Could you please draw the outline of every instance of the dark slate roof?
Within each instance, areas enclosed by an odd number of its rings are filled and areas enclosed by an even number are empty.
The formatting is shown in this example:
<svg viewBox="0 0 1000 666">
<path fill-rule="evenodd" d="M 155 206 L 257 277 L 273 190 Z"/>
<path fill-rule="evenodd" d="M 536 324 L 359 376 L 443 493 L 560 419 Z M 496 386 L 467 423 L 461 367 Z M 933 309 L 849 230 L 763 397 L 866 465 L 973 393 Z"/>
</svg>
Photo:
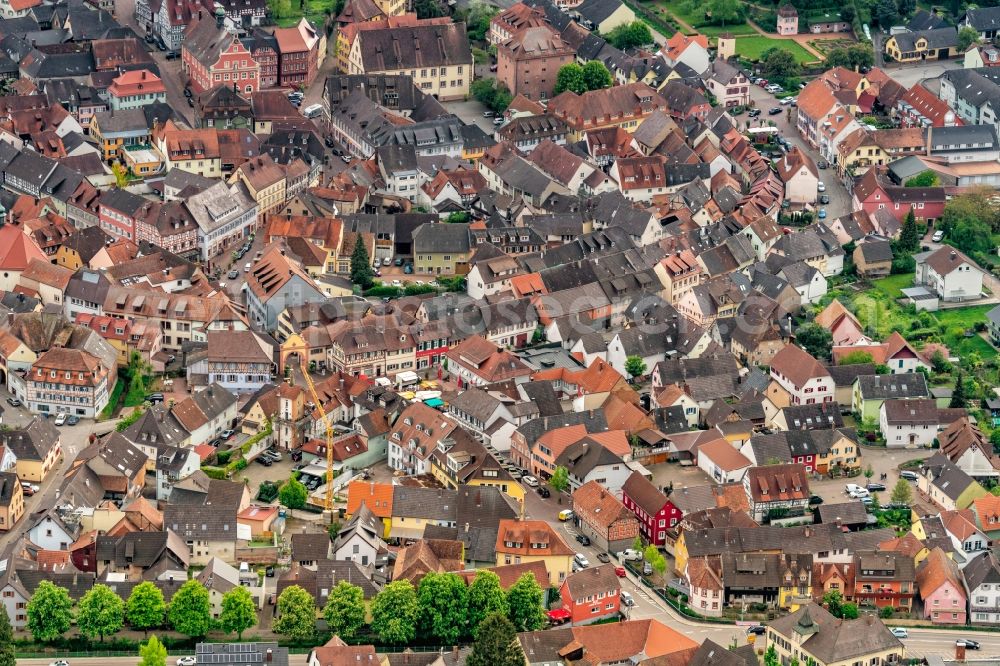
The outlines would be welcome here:
<svg viewBox="0 0 1000 666">
<path fill-rule="evenodd" d="M 946 21 L 942 18 L 935 14 L 923 9 L 919 9 L 906 25 L 907 30 L 914 31 L 918 31 L 929 30 L 947 26 Z"/>
<path fill-rule="evenodd" d="M 469 224 L 457 224 L 437 223 L 435 224 L 423 224 L 413 232 L 414 254 L 418 251 L 417 246 L 420 252 L 443 253 L 464 253 L 470 249 Z"/>
<path fill-rule="evenodd" d="M 602 22 L 614 14 L 624 4 L 619 0 L 585 0 L 582 3 L 575 7 L 574 11 L 578 13 L 582 18 L 592 22 L 595 28 Z"/>
<path fill-rule="evenodd" d="M 1000 29 L 1000 7 L 984 7 L 986 8 L 972 9 L 967 10 L 961 24 L 967 24 L 981 32 L 990 31 Z"/>
<path fill-rule="evenodd" d="M 929 397 L 925 375 L 921 373 L 900 373 L 902 374 L 888 375 L 860 376 L 857 379 L 864 400 L 876 400 Z"/>
<path fill-rule="evenodd" d="M 958 33 L 956 28 L 952 26 L 935 29 L 900 33 L 895 35 L 896 42 L 902 53 L 916 51 L 916 42 L 921 38 L 927 39 L 928 50 L 952 47 L 956 47 L 958 42 Z"/>
<path fill-rule="evenodd" d="M 361 55 L 365 71 L 376 72 L 416 69 L 446 65 L 471 64 L 473 59 L 464 21 L 445 25 L 412 26 L 362 32 L 358 35 Z"/>
<path fill-rule="evenodd" d="M 866 262 L 871 263 L 892 261 L 893 255 L 890 242 L 885 240 L 880 241 L 866 242 L 859 246 L 862 254 Z"/>
</svg>

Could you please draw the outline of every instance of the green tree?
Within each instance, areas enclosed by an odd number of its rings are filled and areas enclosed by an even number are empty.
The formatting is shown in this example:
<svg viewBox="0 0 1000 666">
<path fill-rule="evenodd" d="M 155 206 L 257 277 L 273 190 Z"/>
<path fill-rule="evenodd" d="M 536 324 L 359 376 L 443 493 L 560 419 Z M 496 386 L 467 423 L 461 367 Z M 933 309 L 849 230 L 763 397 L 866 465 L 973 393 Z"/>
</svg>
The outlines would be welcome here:
<svg viewBox="0 0 1000 666">
<path fill-rule="evenodd" d="M 284 590 L 278 597 L 276 606 L 278 618 L 273 625 L 275 632 L 286 636 L 294 640 L 306 640 L 312 638 L 315 632 L 316 612 L 315 603 L 312 596 L 300 586 L 292 585 Z"/>
<path fill-rule="evenodd" d="M 16 666 L 16 654 L 14 644 L 14 639 L 12 626 L 5 606 L 0 605 L 0 666 Z"/>
<path fill-rule="evenodd" d="M 892 618 L 894 613 L 894 609 L 890 606 L 883 606 L 879 612 L 879 616 L 883 619 L 888 619 Z"/>
<path fill-rule="evenodd" d="M 589 91 L 610 88 L 613 84 L 613 79 L 611 74 L 607 67 L 601 61 L 593 60 L 586 63 L 582 69 L 582 74 L 585 88 Z"/>
<path fill-rule="evenodd" d="M 421 579 L 418 588 L 418 602 L 420 610 L 419 623 L 421 634 L 433 637 L 438 643 L 452 645 L 467 634 L 468 587 L 458 574 L 430 572 Z"/>
<path fill-rule="evenodd" d="M 96 584 L 79 600 L 77 616 L 77 625 L 81 634 L 90 637 L 98 636 L 102 643 L 105 636 L 113 634 L 121 629 L 124 619 L 125 602 L 109 587 L 103 584 Z"/>
<path fill-rule="evenodd" d="M 404 579 L 390 583 L 381 590 L 372 602 L 371 611 L 372 618 L 371 629 L 383 643 L 399 645 L 409 643 L 416 636 L 417 624 L 420 613 L 417 591 L 409 581 Z"/>
<path fill-rule="evenodd" d="M 834 590 L 829 592 L 825 593 L 822 600 L 828 611 L 834 616 L 839 618 L 842 617 L 842 609 L 844 602 L 842 593 L 838 590 Z"/>
<path fill-rule="evenodd" d="M 639 356 L 627 356 L 625 364 L 625 371 L 634 379 L 645 374 L 647 367 L 645 361 Z"/>
<path fill-rule="evenodd" d="M 581 94 L 586 91 L 586 83 L 583 76 L 583 67 L 574 62 L 565 65 L 560 68 L 557 74 L 557 78 L 554 90 L 554 94 L 559 94 L 566 91 L 570 91 L 577 94 Z"/>
<path fill-rule="evenodd" d="M 470 91 L 473 96 L 485 106 L 495 113 L 503 113 L 507 108 L 512 100 L 512 96 L 508 88 L 503 84 L 497 85 L 494 79 L 478 79 L 471 84 Z"/>
<path fill-rule="evenodd" d="M 967 406 L 968 398 L 967 400 L 965 380 L 963 372 L 959 371 L 956 375 L 955 384 L 949 406 L 952 408 L 963 408 Z"/>
<path fill-rule="evenodd" d="M 193 579 L 186 581 L 173 596 L 168 607 L 168 619 L 172 627 L 178 632 L 194 638 L 202 637 L 206 635 L 211 627 L 212 620 L 209 593 L 199 581 Z"/>
<path fill-rule="evenodd" d="M 167 649 L 158 639 L 154 634 L 146 643 L 141 644 L 139 649 L 140 659 L 139 666 L 166 666 Z"/>
<path fill-rule="evenodd" d="M 865 467 L 863 474 L 867 481 L 869 481 L 873 478 L 874 474 L 874 470 L 871 464 L 870 464 Z"/>
<path fill-rule="evenodd" d="M 522 666 L 525 662 L 525 657 L 519 643 L 516 639 L 515 627 L 503 613 L 492 613 L 484 620 L 481 625 L 471 652 L 466 661 L 467 666 Z"/>
<path fill-rule="evenodd" d="M 859 351 L 854 351 L 840 357 L 838 361 L 838 365 L 869 364 L 873 364 L 873 357 L 869 352 Z"/>
<path fill-rule="evenodd" d="M 709 0 L 708 4 L 708 8 L 711 14 L 712 23 L 723 26 L 740 22 L 745 19 L 744 6 L 739 0 Z"/>
<path fill-rule="evenodd" d="M 542 609 L 544 592 L 532 573 L 524 573 L 508 591 L 507 598 L 509 609 L 509 618 L 517 631 L 535 631 L 541 628 L 544 622 L 544 615 Z"/>
<path fill-rule="evenodd" d="M 917 251 L 920 246 L 920 235 L 917 228 L 915 214 L 913 208 L 911 207 L 904 219 L 897 247 L 905 252 L 911 253 Z"/>
<path fill-rule="evenodd" d="M 928 169 L 913 177 L 908 179 L 905 183 L 905 187 L 932 187 L 937 186 L 941 183 L 936 172 Z"/>
<path fill-rule="evenodd" d="M 240 585 L 223 594 L 221 605 L 221 612 L 219 618 L 219 624 L 226 633 L 237 633 L 238 638 L 241 642 L 243 632 L 257 624 L 257 618 L 256 605 L 253 598 L 247 588 Z"/>
<path fill-rule="evenodd" d="M 916 10 L 916 0 L 897 0 L 897 11 L 901 17 L 908 17 Z"/>
<path fill-rule="evenodd" d="M 374 270 L 372 265 L 372 261 L 360 234 L 359 233 L 352 253 L 350 263 L 350 276 L 352 283 L 356 284 L 363 290 L 367 290 L 372 286 L 374 278 Z"/>
<path fill-rule="evenodd" d="M 912 502 L 912 490 L 908 481 L 905 479 L 900 478 L 894 487 L 891 494 L 890 499 L 893 504 L 908 505 Z"/>
<path fill-rule="evenodd" d="M 496 613 L 501 614 L 506 617 L 509 611 L 506 595 L 501 585 L 499 576 L 493 572 L 486 570 L 478 570 L 468 589 L 467 601 L 468 605 L 468 622 L 473 636 L 477 636 L 480 626 L 486 618 Z"/>
<path fill-rule="evenodd" d="M 853 619 L 857 619 L 859 615 L 859 612 L 857 604 L 853 602 L 846 602 L 841 607 L 842 618 L 848 620 Z"/>
<path fill-rule="evenodd" d="M 282 486 L 279 491 L 279 500 L 281 504 L 291 510 L 303 508 L 306 504 L 308 497 L 308 492 L 304 485 L 294 477 L 290 477 Z"/>
<path fill-rule="evenodd" d="M 957 47 L 958 51 L 963 52 L 967 51 L 973 44 L 977 44 L 980 40 L 979 32 L 975 28 L 969 27 L 963 27 L 958 32 L 958 40 Z"/>
<path fill-rule="evenodd" d="M 416 12 L 419 19 L 433 18 L 442 17 L 447 15 L 447 9 L 437 0 L 414 0 L 412 10 Z"/>
<path fill-rule="evenodd" d="M 162 591 L 149 581 L 144 581 L 133 588 L 127 601 L 125 612 L 126 618 L 132 629 L 141 630 L 145 633 L 150 629 L 162 626 L 166 611 L 166 606 Z"/>
<path fill-rule="evenodd" d="M 879 0 L 875 7 L 875 17 L 882 29 L 888 32 L 893 25 L 897 22 L 898 18 L 897 8 L 894 0 Z"/>
<path fill-rule="evenodd" d="M 332 633 L 346 640 L 353 638 L 364 625 L 366 614 L 362 588 L 341 580 L 330 592 L 323 613 L 329 628 Z"/>
<path fill-rule="evenodd" d="M 548 481 L 548 485 L 554 492 L 559 493 L 565 492 L 570 486 L 568 471 L 564 466 L 557 466 L 553 471 L 552 475 Z"/>
<path fill-rule="evenodd" d="M 643 557 L 645 561 L 649 563 L 652 568 L 657 574 L 662 575 L 666 570 L 667 563 L 665 558 L 656 546 L 650 543 L 643 551 Z"/>
<path fill-rule="evenodd" d="M 653 38 L 647 25 L 641 21 L 635 21 L 631 23 L 618 25 L 606 36 L 608 41 L 615 47 L 621 50 L 626 50 L 637 47 L 648 45 L 653 43 Z"/>
<path fill-rule="evenodd" d="M 775 80 L 783 83 L 787 83 L 789 79 L 799 76 L 801 72 L 801 67 L 792 53 L 782 48 L 773 47 L 762 53 L 762 73 L 770 80 Z"/>
<path fill-rule="evenodd" d="M 476 0 L 470 4 L 467 20 L 467 28 L 469 37 L 473 40 L 478 41 L 483 41 L 489 29 L 491 20 L 499 11 L 499 9 L 484 2 Z"/>
<path fill-rule="evenodd" d="M 44 579 L 35 590 L 26 606 L 27 621 L 26 626 L 36 642 L 51 642 L 69 631 L 73 618 L 72 608 L 73 604 L 68 592 L 65 588 L 57 586 L 50 581 Z"/>
<path fill-rule="evenodd" d="M 799 327 L 795 333 L 796 343 L 807 352 L 815 358 L 819 360 L 824 360 L 830 358 L 832 347 L 832 335 L 829 330 L 814 323 L 808 323 Z"/>
<path fill-rule="evenodd" d="M 129 182 L 128 173 L 128 169 L 122 164 L 116 161 L 112 166 L 112 171 L 115 178 L 117 189 L 125 189 Z"/>
</svg>

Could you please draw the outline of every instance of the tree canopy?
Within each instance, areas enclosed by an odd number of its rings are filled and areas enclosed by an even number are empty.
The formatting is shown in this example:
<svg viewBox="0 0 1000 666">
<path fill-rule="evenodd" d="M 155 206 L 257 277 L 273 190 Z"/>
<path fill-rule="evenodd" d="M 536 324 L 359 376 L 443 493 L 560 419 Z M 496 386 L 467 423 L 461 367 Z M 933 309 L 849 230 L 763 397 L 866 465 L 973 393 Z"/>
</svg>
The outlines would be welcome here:
<svg viewBox="0 0 1000 666">
<path fill-rule="evenodd" d="M 140 661 L 138 666 L 166 666 L 167 649 L 154 634 L 146 643 L 140 645 L 139 654 L 140 652 Z"/>
<path fill-rule="evenodd" d="M 273 625 L 274 631 L 295 640 L 306 640 L 312 638 L 315 632 L 316 613 L 315 604 L 312 596 L 300 586 L 294 585 L 288 587 L 279 595 L 276 606 L 279 616 Z"/>
<path fill-rule="evenodd" d="M 35 590 L 26 607 L 27 622 L 26 627 L 37 642 L 51 642 L 69 631 L 73 617 L 72 608 L 73 604 L 68 592 L 65 588 L 57 586 L 50 581 L 44 579 Z"/>
<path fill-rule="evenodd" d="M 98 636 L 102 642 L 105 636 L 113 634 L 120 630 L 124 621 L 125 602 L 107 585 L 97 583 L 79 600 L 77 618 L 77 626 L 82 634 L 89 637 Z"/>
<path fill-rule="evenodd" d="M 509 618 L 517 631 L 534 631 L 540 629 L 544 622 L 542 606 L 544 592 L 532 573 L 524 573 L 508 591 Z"/>
<path fill-rule="evenodd" d="M 329 628 L 332 633 L 346 640 L 354 637 L 364 625 L 366 613 L 362 588 L 341 580 L 330 592 L 323 613 Z"/>
<path fill-rule="evenodd" d="M 832 67 L 840 66 L 853 70 L 858 70 L 862 68 L 870 68 L 874 63 L 874 52 L 870 43 L 865 42 L 845 47 L 839 47 L 831 50 L 827 55 L 827 66 Z"/>
<path fill-rule="evenodd" d="M 808 323 L 799 327 L 795 333 L 797 344 L 818 360 L 824 360 L 830 358 L 832 349 L 832 336 L 831 332 L 815 323 Z"/>
<path fill-rule="evenodd" d="M 522 666 L 525 662 L 525 657 L 518 641 L 513 623 L 503 613 L 492 613 L 480 625 L 476 640 L 466 662 L 467 666 Z"/>
<path fill-rule="evenodd" d="M 763 74 L 769 79 L 783 83 L 787 83 L 789 79 L 799 76 L 801 72 L 801 67 L 791 52 L 779 47 L 772 47 L 762 54 L 761 67 Z"/>
<path fill-rule="evenodd" d="M 912 500 L 912 490 L 909 483 L 906 479 L 900 478 L 897 482 L 892 491 L 890 498 L 891 502 L 895 504 L 904 504 L 909 505 Z"/>
<path fill-rule="evenodd" d="M 408 580 L 399 580 L 386 585 L 377 595 L 371 606 L 372 623 L 370 628 L 385 643 L 401 645 L 412 641 L 416 634 L 420 610 L 416 590 Z"/>
<path fill-rule="evenodd" d="M 509 610 L 505 591 L 502 588 L 499 576 L 494 572 L 486 570 L 478 570 L 468 589 L 468 623 L 474 636 L 478 634 L 478 628 L 485 619 L 494 613 L 498 613 L 506 616 Z"/>
<path fill-rule="evenodd" d="M 421 634 L 431 636 L 437 642 L 443 644 L 454 644 L 466 634 L 468 602 L 468 589 L 463 579 L 456 574 L 448 572 L 442 573 L 430 572 L 421 579 L 418 588 L 418 602 L 420 610 L 419 623 Z"/>
<path fill-rule="evenodd" d="M 647 365 L 641 356 L 627 356 L 625 364 L 625 371 L 633 378 L 644 375 L 647 369 Z"/>
<path fill-rule="evenodd" d="M 238 640 L 242 640 L 242 633 L 257 624 L 257 615 L 256 604 L 248 589 L 241 584 L 223 594 L 219 623 L 224 632 L 238 634 Z"/>
<path fill-rule="evenodd" d="M 14 643 L 13 629 L 8 614 L 4 605 L 0 605 L 0 666 L 16 666 L 16 655 Z"/>
<path fill-rule="evenodd" d="M 350 275 L 352 283 L 356 284 L 363 290 L 367 290 L 372 286 L 374 278 L 374 270 L 372 264 L 372 260 L 369 255 L 361 234 L 359 234 L 352 252 L 350 263 Z"/>
<path fill-rule="evenodd" d="M 173 596 L 169 605 L 168 616 L 171 625 L 176 631 L 191 637 L 202 637 L 206 635 L 211 627 L 211 607 L 208 590 L 197 580 L 192 579 L 185 582 Z"/>
<path fill-rule="evenodd" d="M 653 43 L 653 37 L 647 25 L 641 21 L 633 21 L 632 23 L 622 24 L 615 27 L 607 36 L 607 40 L 615 47 L 621 50 L 627 50 L 631 48 L 648 45 Z"/>
<path fill-rule="evenodd" d="M 979 42 L 980 40 L 980 33 L 974 28 L 967 26 L 961 28 L 958 32 L 957 50 L 961 52 L 967 51 L 970 46 Z"/>
<path fill-rule="evenodd" d="M 288 479 L 282 486 L 279 491 L 279 500 L 282 505 L 292 510 L 296 509 L 300 509 L 304 507 L 308 498 L 308 492 L 304 485 L 293 476 Z"/>
<path fill-rule="evenodd" d="M 145 631 L 161 626 L 163 623 L 166 611 L 166 606 L 162 591 L 149 581 L 144 581 L 135 586 L 127 599 L 125 614 L 129 624 L 133 629 Z"/>
</svg>

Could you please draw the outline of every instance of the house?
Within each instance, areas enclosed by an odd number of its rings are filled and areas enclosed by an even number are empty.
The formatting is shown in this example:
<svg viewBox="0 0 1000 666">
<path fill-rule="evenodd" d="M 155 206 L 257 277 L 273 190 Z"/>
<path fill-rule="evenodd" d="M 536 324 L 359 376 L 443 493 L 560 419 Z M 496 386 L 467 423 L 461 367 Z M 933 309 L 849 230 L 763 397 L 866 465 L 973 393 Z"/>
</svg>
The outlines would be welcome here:
<svg viewBox="0 0 1000 666">
<path fill-rule="evenodd" d="M 232 87 L 236 92 L 251 93 L 260 90 L 260 67 L 246 47 L 233 33 L 224 28 L 224 17 L 209 15 L 207 11 L 186 32 L 181 52 L 182 71 L 187 75 L 192 91 L 199 95 L 218 86 Z"/>
<path fill-rule="evenodd" d="M 424 93 L 445 102 L 468 97 L 473 73 L 473 58 L 466 32 L 466 24 L 461 22 L 442 25 L 418 25 L 359 32 L 353 42 L 348 59 L 348 74 L 355 75 L 365 74 L 410 75 L 414 83 Z"/>
<path fill-rule="evenodd" d="M 834 398 L 834 382 L 828 371 L 812 356 L 796 345 L 789 343 L 776 354 L 771 361 L 770 376 L 776 382 L 790 395 L 792 405 L 832 402 Z"/>
<path fill-rule="evenodd" d="M 320 561 L 330 559 L 331 540 L 326 533 L 298 533 L 291 535 L 291 561 L 305 568 L 316 570 Z"/>
<path fill-rule="evenodd" d="M 575 554 L 573 550 L 547 522 L 539 520 L 522 520 L 504 519 L 499 522 L 495 546 L 496 558 L 496 566 L 525 563 L 540 561 L 545 563 L 548 573 L 550 586 L 558 587 L 570 574 L 572 560 Z"/>
<path fill-rule="evenodd" d="M 630 474 L 632 468 L 618 455 L 589 437 L 585 437 L 565 448 L 555 459 L 556 467 L 566 467 L 568 472 L 571 492 L 591 481 L 597 481 L 607 490 L 616 495 L 620 493 L 622 485 Z"/>
<path fill-rule="evenodd" d="M 334 560 L 351 560 L 363 566 L 368 566 L 375 563 L 380 553 L 386 550 L 386 545 L 382 538 L 384 530 L 382 521 L 368 508 L 367 504 L 362 504 L 353 514 L 350 519 L 338 532 L 332 547 L 332 556 Z"/>
<path fill-rule="evenodd" d="M 724 108 L 749 105 L 750 95 L 750 84 L 743 72 L 721 57 L 717 57 L 712 63 L 706 83 L 708 90 Z"/>
<path fill-rule="evenodd" d="M 546 100 L 552 97 L 556 81 L 556 75 L 561 67 L 575 61 L 576 52 L 550 25 L 544 24 L 521 29 L 497 46 L 497 81 L 504 83 L 513 95 L 521 94 L 531 100 Z"/>
<path fill-rule="evenodd" d="M 969 604 L 968 611 L 968 619 L 970 623 L 992 625 L 1000 623 L 1000 566 L 995 555 L 991 552 L 985 552 L 972 559 L 962 570 Z"/>
<path fill-rule="evenodd" d="M 99 357 L 81 349 L 53 347 L 40 354 L 25 377 L 25 400 L 29 410 L 35 413 L 55 414 L 63 413 L 92 418 L 97 416 L 107 404 L 117 381 L 117 364 L 105 362 L 105 354 Z M 100 342 L 111 350 L 110 344 Z"/>
<path fill-rule="evenodd" d="M 984 41 L 990 41 L 995 37 L 1000 29 L 1000 10 L 995 7 L 985 7 L 981 8 L 971 8 L 966 11 L 959 23 L 959 27 L 970 27 L 980 34 L 980 38 Z"/>
<path fill-rule="evenodd" d="M 996 478 L 1000 473 L 996 468 L 996 461 L 990 441 L 966 415 L 949 424 L 940 433 L 936 433 L 941 453 L 968 475 L 974 478 Z"/>
<path fill-rule="evenodd" d="M 289 650 L 285 647 L 280 647 L 275 643 L 197 643 L 195 657 L 199 663 L 208 663 L 232 666 L 289 666 Z"/>
<path fill-rule="evenodd" d="M 718 483 L 740 482 L 752 464 L 740 451 L 724 438 L 719 438 L 699 446 L 697 452 L 697 466 Z"/>
<path fill-rule="evenodd" d="M 166 102 L 166 89 L 161 79 L 150 71 L 143 69 L 126 71 L 113 80 L 108 89 L 108 94 L 112 110 L 121 110 L 141 107 L 154 102 Z"/>
<path fill-rule="evenodd" d="M 625 507 L 634 513 L 638 519 L 643 537 L 650 543 L 659 547 L 666 543 L 666 531 L 675 527 L 680 521 L 683 514 L 666 495 L 654 486 L 647 478 L 637 471 L 633 471 L 622 487 L 622 501 Z"/>
<path fill-rule="evenodd" d="M 527 382 L 533 371 L 514 354 L 479 336 L 470 336 L 447 351 L 444 356 L 448 364 L 447 371 L 456 378 L 460 386 L 483 386 L 497 382 L 512 380 L 516 383 Z"/>
<path fill-rule="evenodd" d="M 272 381 L 275 370 L 273 347 L 263 337 L 251 331 L 225 331 L 209 330 L 206 335 L 207 347 L 204 351 L 198 351 L 187 355 L 187 379 L 190 386 L 216 383 L 234 393 L 254 393 Z"/>
<path fill-rule="evenodd" d="M 894 34 L 885 42 L 884 53 L 894 61 L 902 63 L 908 63 L 946 59 L 952 57 L 957 54 L 958 41 L 958 30 L 953 26 L 917 31 L 911 31 L 907 30 Z"/>
<path fill-rule="evenodd" d="M 422 224 L 413 233 L 414 270 L 418 273 L 427 273 L 437 275 L 463 275 L 468 273 L 468 263 L 472 249 L 468 224 Z"/>
<path fill-rule="evenodd" d="M 709 69 L 710 63 L 710 57 L 708 52 L 709 44 L 707 36 L 697 34 L 689 36 L 678 30 L 661 48 L 660 54 L 668 65 L 675 68 L 680 64 L 686 65 L 699 76 Z"/>
<path fill-rule="evenodd" d="M 631 546 L 640 533 L 639 523 L 635 515 L 607 489 L 596 481 L 589 481 L 581 486 L 572 493 L 572 508 L 581 531 L 592 539 L 598 548 L 608 552 L 617 552 Z"/>
<path fill-rule="evenodd" d="M 817 168 L 811 157 L 804 151 L 794 147 L 775 163 L 778 175 L 785 186 L 785 199 L 794 204 L 812 204 L 816 202 L 818 189 L 819 177 Z"/>
<path fill-rule="evenodd" d="M 913 399 L 903 400 L 891 399 L 884 401 L 879 411 L 879 425 L 888 448 L 905 448 L 930 447 L 937 435 L 937 431 L 940 420 L 937 405 L 933 399 Z"/>
<path fill-rule="evenodd" d="M 582 25 L 601 34 L 608 34 L 618 26 L 630 24 L 636 20 L 636 16 L 630 7 L 623 2 L 604 0 L 583 0 L 572 9 L 579 16 Z"/>
<path fill-rule="evenodd" d="M 272 331 L 276 328 L 279 314 L 287 308 L 309 303 L 326 301 L 327 297 L 316 283 L 304 270 L 299 263 L 286 255 L 283 247 L 276 243 L 265 250 L 264 255 L 252 265 L 252 269 L 247 276 L 246 286 L 248 317 L 265 330 Z"/>
<path fill-rule="evenodd" d="M 750 514 L 759 524 L 769 519 L 772 511 L 787 515 L 801 515 L 808 507 L 810 495 L 808 479 L 805 467 L 799 463 L 767 465 L 750 468 L 743 477 L 743 484 L 750 506 Z"/>
<path fill-rule="evenodd" d="M 9 532 L 21 518 L 24 512 L 24 501 L 21 483 L 16 473 L 9 471 L 0 471 L 0 532 Z"/>
<path fill-rule="evenodd" d="M 962 124 L 962 120 L 948 104 L 936 96 L 918 82 L 897 99 L 894 112 L 902 128 L 913 127 L 949 127 Z"/>
<path fill-rule="evenodd" d="M 414 402 L 403 411 L 392 425 L 388 440 L 388 463 L 390 468 L 412 474 L 425 474 L 431 472 L 431 456 L 442 440 L 447 439 L 454 430 L 460 426 L 454 420 L 443 415 L 439 411 L 420 402 Z"/>
<path fill-rule="evenodd" d="M 141 579 L 147 575 L 172 575 L 186 572 L 190 558 L 188 546 L 170 529 L 157 532 L 147 532 L 143 531 L 127 532 L 118 536 L 98 536 L 96 552 L 96 572 L 99 576 L 107 574 L 123 574 L 128 578 Z"/>
<path fill-rule="evenodd" d="M 618 617 L 620 609 L 620 597 L 621 585 L 613 564 L 603 564 L 574 573 L 567 577 L 559 589 L 559 596 L 562 603 L 560 607 L 570 613 L 568 623 L 574 626 Z"/>
<path fill-rule="evenodd" d="M 213 558 L 195 577 L 208 591 L 212 617 L 218 620 L 222 612 L 224 595 L 242 584 L 250 594 L 258 610 L 262 608 L 264 603 L 264 587 L 258 584 L 255 578 L 252 582 L 245 572 L 241 573 L 238 569 L 218 558 Z"/>
<path fill-rule="evenodd" d="M 854 384 L 852 404 L 852 410 L 863 419 L 867 418 L 876 419 L 885 400 L 896 399 L 930 398 L 925 375 L 918 372 L 911 372 L 891 375 L 858 376 Z"/>
<path fill-rule="evenodd" d="M 856 554 L 854 558 L 854 583 L 852 588 L 843 592 L 860 603 L 868 603 L 880 608 L 888 607 L 908 613 L 912 608 L 917 591 L 914 558 L 902 552 L 865 552 Z"/>
<path fill-rule="evenodd" d="M 295 26 L 274 29 L 273 36 L 277 44 L 278 58 L 278 86 L 286 88 L 301 89 L 311 85 L 318 71 L 320 58 L 319 49 L 326 44 L 314 26 L 303 17 Z"/>
<path fill-rule="evenodd" d="M 656 111 L 667 111 L 667 103 L 665 98 L 648 85 L 637 82 L 619 86 L 586 92 L 580 95 L 570 91 L 564 92 L 552 99 L 547 108 L 549 114 L 562 121 L 569 127 L 572 140 L 581 140 L 586 132 L 605 127 L 620 127 L 631 133 L 635 130 L 644 119 Z"/>
<path fill-rule="evenodd" d="M 939 547 L 935 547 L 917 569 L 916 580 L 923 604 L 922 617 L 937 625 L 958 624 L 963 626 L 966 622 L 966 592 L 962 575 L 956 563 Z"/>
<path fill-rule="evenodd" d="M 983 284 L 983 272 L 977 264 L 960 251 L 950 246 L 944 245 L 935 250 L 916 255 L 916 272 L 913 284 L 923 286 L 946 302 L 973 300 L 981 297 Z"/>
<path fill-rule="evenodd" d="M 891 243 L 887 240 L 877 240 L 862 243 L 856 247 L 852 255 L 859 274 L 868 277 L 884 277 L 890 274 L 893 258 Z"/>
<path fill-rule="evenodd" d="M 836 618 L 825 609 L 813 602 L 769 623 L 765 637 L 766 650 L 774 647 L 780 660 L 790 661 L 796 654 L 805 661 L 822 666 L 835 666 L 859 661 L 869 663 L 875 660 L 880 663 L 900 661 L 904 658 L 905 649 L 901 641 L 895 637 L 880 619 L 871 615 L 852 620 L 841 620 Z"/>
<path fill-rule="evenodd" d="M 237 515 L 250 505 L 250 494 L 246 486 L 241 483 L 206 478 L 204 474 L 196 474 L 188 479 L 175 484 L 170 495 L 170 501 L 164 512 L 164 525 L 190 547 L 190 564 L 206 564 L 215 556 L 227 561 L 235 561 L 238 523 Z"/>
<path fill-rule="evenodd" d="M 795 7 L 789 3 L 784 3 L 778 7 L 777 16 L 777 28 L 778 34 L 784 36 L 797 34 L 799 26 L 799 18 Z"/>
<path fill-rule="evenodd" d="M 918 488 L 936 505 L 944 510 L 966 509 L 978 499 L 988 494 L 982 486 L 940 452 L 923 463 L 918 479 Z"/>
</svg>

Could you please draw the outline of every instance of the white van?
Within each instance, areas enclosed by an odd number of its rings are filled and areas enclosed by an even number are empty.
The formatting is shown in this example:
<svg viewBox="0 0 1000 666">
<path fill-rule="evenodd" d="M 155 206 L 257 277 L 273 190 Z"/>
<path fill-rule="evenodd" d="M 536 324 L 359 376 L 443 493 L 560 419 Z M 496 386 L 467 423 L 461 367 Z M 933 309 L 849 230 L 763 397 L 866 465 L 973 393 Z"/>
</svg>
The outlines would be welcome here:
<svg viewBox="0 0 1000 666">
<path fill-rule="evenodd" d="M 635 601 L 631 594 L 627 591 L 622 590 L 620 593 L 621 606 L 631 607 L 635 605 Z"/>
<path fill-rule="evenodd" d="M 305 117 L 310 118 L 314 118 L 322 114 L 323 110 L 323 106 L 320 104 L 314 104 L 305 108 L 302 113 Z"/>
<path fill-rule="evenodd" d="M 244 271 L 245 273 L 249 273 L 251 270 L 252 266 L 253 265 L 249 262 L 245 264 Z"/>
</svg>

